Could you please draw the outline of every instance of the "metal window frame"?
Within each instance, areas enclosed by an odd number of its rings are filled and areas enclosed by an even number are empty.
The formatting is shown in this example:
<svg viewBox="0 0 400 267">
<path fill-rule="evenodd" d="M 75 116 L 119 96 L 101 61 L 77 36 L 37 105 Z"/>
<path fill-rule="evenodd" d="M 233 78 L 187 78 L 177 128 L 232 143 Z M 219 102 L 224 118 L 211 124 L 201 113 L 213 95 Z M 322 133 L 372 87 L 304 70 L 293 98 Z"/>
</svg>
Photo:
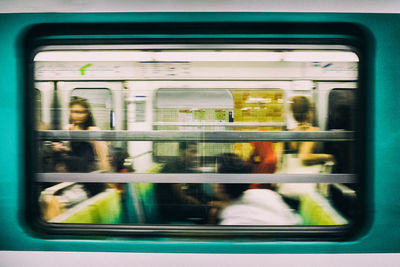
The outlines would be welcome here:
<svg viewBox="0 0 400 267">
<path fill-rule="evenodd" d="M 238 142 L 261 141 L 324 141 L 328 142 L 349 141 L 355 141 L 355 132 L 351 131 L 194 131 L 190 130 L 186 131 L 172 130 L 144 131 L 106 130 L 108 131 L 88 131 L 50 130 L 37 131 L 38 140 L 81 141 L 91 141 L 95 140 L 112 141 L 167 141 L 171 142 L 184 141 L 213 142 Z"/>
<path fill-rule="evenodd" d="M 36 26 L 29 30 L 24 36 L 23 63 L 26 76 L 25 84 L 28 91 L 25 97 L 26 110 L 25 114 L 26 122 L 25 126 L 26 132 L 25 144 L 29 147 L 26 154 L 26 173 L 27 194 L 24 208 L 27 212 L 26 217 L 27 222 L 39 232 L 49 234 L 74 235 L 137 235 L 144 234 L 148 236 L 155 235 L 192 236 L 201 235 L 217 237 L 222 235 L 224 239 L 238 236 L 270 238 L 281 238 L 293 240 L 299 239 L 338 240 L 348 239 L 355 235 L 363 224 L 358 220 L 365 217 L 358 218 L 355 225 L 333 226 L 272 226 L 254 227 L 250 226 L 234 227 L 212 226 L 204 227 L 156 225 L 150 226 L 63 224 L 43 223 L 38 217 L 35 188 L 28 189 L 33 185 L 32 172 L 34 168 L 35 146 L 39 140 L 38 136 L 43 134 L 34 132 L 33 113 L 33 107 L 29 99 L 32 94 L 29 90 L 33 88 L 33 75 L 32 60 L 35 53 L 44 45 L 64 45 L 69 48 L 75 44 L 81 45 L 90 43 L 109 44 L 124 44 L 129 43 L 126 39 L 148 47 L 148 44 L 159 44 L 163 47 L 167 44 L 194 44 L 203 49 L 208 46 L 217 47 L 211 43 L 215 43 L 225 48 L 227 43 L 242 47 L 249 44 L 269 43 L 273 44 L 281 43 L 297 48 L 302 45 L 309 45 L 320 44 L 324 46 L 335 44 L 348 48 L 360 55 L 360 87 L 367 87 L 371 80 L 373 52 L 373 41 L 368 32 L 355 24 L 347 23 L 323 23 L 317 22 L 307 23 L 294 21 L 286 23 L 262 22 L 238 24 L 229 22 L 225 23 L 130 23 L 110 23 L 66 24 L 62 27 L 56 23 Z M 358 103 L 358 110 L 369 111 L 366 107 L 366 101 L 371 93 L 369 89 L 364 93 L 360 93 L 357 97 L 361 96 L 361 103 Z M 361 133 L 354 140 L 359 145 L 366 145 L 371 133 Z M 368 111 L 357 123 L 357 129 L 368 129 L 366 118 L 372 115 Z M 362 183 L 361 198 L 363 213 L 365 208 L 367 187 Z M 362 147 L 357 150 L 362 154 L 360 161 L 367 165 L 370 159 L 364 155 L 368 148 Z M 179 34 L 191 34 L 194 29 L 200 29 L 197 34 L 190 37 L 180 36 Z M 368 176 L 363 168 L 359 168 L 357 173 L 361 176 Z M 161 31 L 164 37 L 156 37 L 150 35 Z M 198 34 L 207 34 L 217 38 L 198 37 Z M 128 33 L 139 33 L 139 35 L 123 36 Z M 107 34 L 115 33 L 114 37 L 107 37 Z M 53 138 L 59 140 L 54 134 Z"/>
</svg>

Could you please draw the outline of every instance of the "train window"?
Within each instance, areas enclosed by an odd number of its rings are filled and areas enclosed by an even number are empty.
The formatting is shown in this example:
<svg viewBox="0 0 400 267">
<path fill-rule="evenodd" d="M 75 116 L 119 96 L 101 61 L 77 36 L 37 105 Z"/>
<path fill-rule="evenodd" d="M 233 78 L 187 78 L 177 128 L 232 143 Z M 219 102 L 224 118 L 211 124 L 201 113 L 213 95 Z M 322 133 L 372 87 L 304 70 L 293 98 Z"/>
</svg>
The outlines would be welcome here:
<svg viewBox="0 0 400 267">
<path fill-rule="evenodd" d="M 81 229 L 94 232 L 139 232 L 180 234 L 208 234 L 289 236 L 332 235 L 347 231 L 358 219 L 362 202 L 355 154 L 358 126 L 354 120 L 356 116 L 359 75 L 359 57 L 353 47 L 342 45 L 277 44 L 273 45 L 187 45 L 158 46 L 112 45 L 78 45 L 41 47 L 34 58 L 34 83 L 52 81 L 55 86 L 51 93 L 56 101 L 36 105 L 36 117 L 40 118 L 40 109 L 54 110 L 52 120 L 64 122 L 59 128 L 44 129 L 36 122 L 34 181 L 31 185 L 37 193 L 38 218 L 52 229 Z M 79 87 L 66 87 L 64 83 L 79 83 Z"/>
<path fill-rule="evenodd" d="M 94 118 L 96 118 L 96 123 L 101 129 L 105 130 L 109 130 L 114 127 L 113 122 L 113 116 L 112 97 L 110 89 L 96 88 L 89 88 L 91 89 L 83 88 L 75 88 L 71 93 L 71 97 L 75 96 L 84 98 L 88 100 Z"/>
</svg>

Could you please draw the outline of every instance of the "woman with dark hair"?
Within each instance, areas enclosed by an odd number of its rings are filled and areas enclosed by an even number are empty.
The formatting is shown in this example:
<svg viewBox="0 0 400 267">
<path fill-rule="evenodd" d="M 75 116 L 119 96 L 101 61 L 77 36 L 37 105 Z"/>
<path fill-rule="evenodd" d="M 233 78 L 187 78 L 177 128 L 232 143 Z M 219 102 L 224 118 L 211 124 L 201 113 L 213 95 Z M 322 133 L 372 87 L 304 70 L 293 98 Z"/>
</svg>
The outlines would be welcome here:
<svg viewBox="0 0 400 267">
<path fill-rule="evenodd" d="M 106 171 L 110 170 L 108 159 L 108 148 L 106 143 L 101 141 L 73 141 L 69 142 L 52 142 L 54 170 L 57 172 L 63 172 L 82 173 L 91 172 L 97 170 Z M 41 201 L 43 216 L 44 220 L 49 220 L 63 212 L 65 207 L 75 205 L 83 201 L 89 197 L 93 196 L 105 190 L 107 185 L 103 183 L 83 183 L 79 184 L 75 184 L 62 195 L 55 195 L 43 198 Z M 75 96 L 69 101 L 69 124 L 63 129 L 68 130 L 100 130 L 95 126 L 95 122 L 90 107 L 90 105 L 86 99 Z"/>
<path fill-rule="evenodd" d="M 65 153 L 64 161 L 66 166 L 66 171 L 71 172 L 90 172 L 98 170 L 105 172 L 110 170 L 110 167 L 108 159 L 108 148 L 106 143 L 102 141 L 93 141 L 89 142 L 85 141 L 72 141 L 66 144 L 60 143 L 53 143 L 53 151 Z M 91 131 L 95 130 L 99 130 L 99 128 L 95 126 L 95 121 L 88 102 L 84 97 L 73 96 L 69 103 L 69 124 L 64 128 L 67 130 L 87 130 Z M 98 193 L 104 189 L 104 184 L 87 184 L 86 188 L 91 195 Z"/>
<path fill-rule="evenodd" d="M 272 190 L 266 189 L 249 189 L 249 184 L 229 184 L 220 185 L 220 191 L 228 197 L 227 205 L 219 213 L 219 224 L 226 225 L 292 225 L 301 223 L 301 218 L 294 212 L 290 208 L 283 200 L 279 194 Z M 219 160 L 219 164 L 218 173 L 251 173 L 252 167 L 247 164 L 236 155 L 231 153 L 226 153 L 221 156 Z"/>
<path fill-rule="evenodd" d="M 319 131 L 319 128 L 312 125 L 314 118 L 315 109 L 313 104 L 307 97 L 303 96 L 296 96 L 291 99 L 291 108 L 293 116 L 297 123 L 297 126 L 291 131 Z M 298 156 L 301 161 L 303 165 L 311 165 L 318 164 L 334 160 L 333 156 L 329 154 L 316 154 L 314 153 L 316 145 L 316 142 L 290 142 L 290 148 L 298 152 Z"/>
<path fill-rule="evenodd" d="M 71 127 L 76 127 L 77 130 L 88 130 L 90 126 L 91 127 L 95 127 L 95 121 L 93 115 L 91 111 L 90 105 L 87 100 L 87 99 L 80 97 L 76 96 L 72 96 L 70 101 L 69 104 L 70 113 L 69 120 Z"/>
<path fill-rule="evenodd" d="M 69 166 L 68 167 L 69 171 L 75 172 L 77 171 L 82 172 L 95 171 L 93 170 L 109 171 L 110 169 L 108 158 L 108 148 L 106 143 L 101 141 L 93 141 L 89 142 L 70 142 L 70 156 L 75 158 L 78 160 Z M 95 121 L 88 102 L 85 98 L 75 96 L 70 99 L 69 106 L 70 111 L 69 118 L 69 124 L 66 128 L 69 130 L 101 130 L 95 126 Z M 96 166 L 96 157 L 98 161 L 98 166 Z"/>
</svg>

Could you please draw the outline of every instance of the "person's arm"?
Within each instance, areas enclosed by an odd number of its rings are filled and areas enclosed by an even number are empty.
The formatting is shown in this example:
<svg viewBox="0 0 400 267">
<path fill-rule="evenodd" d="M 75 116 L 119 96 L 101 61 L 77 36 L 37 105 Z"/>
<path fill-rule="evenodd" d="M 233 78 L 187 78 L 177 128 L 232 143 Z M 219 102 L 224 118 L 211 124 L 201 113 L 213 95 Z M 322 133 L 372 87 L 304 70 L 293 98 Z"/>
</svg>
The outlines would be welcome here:
<svg viewBox="0 0 400 267">
<path fill-rule="evenodd" d="M 52 142 L 52 148 L 54 152 L 69 152 L 71 150 L 69 144 L 69 142 L 63 142 L 57 141 L 59 142 Z M 63 130 L 71 130 L 72 128 L 73 127 L 69 124 L 63 127 Z"/>
<path fill-rule="evenodd" d="M 108 146 L 106 142 L 102 141 L 93 141 L 91 142 L 93 146 L 93 147 L 98 159 L 99 163 L 99 168 L 101 171 L 105 171 L 107 172 L 111 170 L 110 167 L 110 165 L 108 159 Z M 100 130 L 99 128 L 95 127 L 91 127 L 87 130 Z"/>
<path fill-rule="evenodd" d="M 316 145 L 316 142 L 301 142 L 299 146 L 298 156 L 304 165 L 311 165 L 323 163 L 327 161 L 335 160 L 333 156 L 329 154 L 315 154 L 313 153 Z M 306 131 L 316 131 L 320 130 L 316 127 L 310 127 L 310 129 Z"/>
<path fill-rule="evenodd" d="M 277 161 L 276 169 L 275 172 L 279 172 L 279 171 L 282 167 L 282 159 L 284 152 L 284 143 L 280 142 L 276 142 L 278 143 L 274 143 L 274 149 Z"/>
<path fill-rule="evenodd" d="M 182 202 L 190 204 L 199 205 L 203 204 L 198 200 L 195 198 L 191 196 L 186 194 L 182 188 L 182 184 L 173 184 L 172 187 L 175 195 L 179 197 L 182 201 Z"/>
<path fill-rule="evenodd" d="M 173 183 L 175 184 L 171 184 L 172 193 L 173 193 L 175 197 L 181 201 L 181 202 L 189 204 L 200 205 L 201 203 L 199 200 L 194 197 L 191 196 L 186 194 L 185 190 L 182 188 L 183 184 L 181 183 Z M 181 166 L 178 161 L 170 161 L 164 165 L 160 173 L 177 173 Z"/>
</svg>

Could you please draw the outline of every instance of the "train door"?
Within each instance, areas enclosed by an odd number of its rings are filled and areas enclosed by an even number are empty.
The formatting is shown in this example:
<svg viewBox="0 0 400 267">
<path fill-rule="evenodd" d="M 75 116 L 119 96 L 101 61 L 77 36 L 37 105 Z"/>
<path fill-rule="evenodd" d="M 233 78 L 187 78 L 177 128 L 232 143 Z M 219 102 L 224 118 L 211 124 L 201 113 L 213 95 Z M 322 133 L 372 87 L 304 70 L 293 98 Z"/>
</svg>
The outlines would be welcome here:
<svg viewBox="0 0 400 267">
<path fill-rule="evenodd" d="M 54 101 L 53 97 L 54 87 L 54 82 L 36 82 L 35 85 L 35 106 L 36 122 L 37 128 L 42 130 L 46 130 L 51 128 L 52 114 L 52 104 Z"/>
<path fill-rule="evenodd" d="M 355 92 L 357 87 L 357 83 L 353 82 L 316 82 L 317 94 L 317 104 L 319 127 L 322 130 L 329 130 L 329 128 L 333 129 L 336 127 L 328 126 L 329 122 L 332 118 L 333 113 L 337 110 L 337 105 L 333 104 L 336 102 L 338 104 L 338 98 L 340 98 L 347 103 L 346 106 L 354 107 Z"/>
<path fill-rule="evenodd" d="M 319 126 L 321 130 L 341 130 L 350 131 L 354 130 L 355 94 L 357 86 L 356 82 L 319 82 L 317 85 L 317 102 Z M 340 173 L 345 173 L 354 172 L 354 165 L 352 161 L 354 151 L 351 143 L 341 143 L 331 142 L 323 147 L 325 152 L 335 156 L 336 162 L 333 172 Z"/>
<path fill-rule="evenodd" d="M 321 129 L 329 131 L 354 131 L 355 119 L 355 91 L 357 84 L 353 82 L 333 83 L 321 82 L 316 84 L 318 89 L 319 120 L 321 124 Z M 356 208 L 357 185 L 353 184 L 331 184 L 329 188 L 329 192 L 332 203 L 337 209 L 349 218 L 353 218 L 357 215 L 356 211 L 360 209 Z M 324 145 L 324 152 L 333 155 L 335 159 L 335 164 L 332 169 L 332 173 L 355 173 L 355 164 L 354 159 L 355 149 L 353 143 L 334 142 L 330 142 Z"/>
</svg>

